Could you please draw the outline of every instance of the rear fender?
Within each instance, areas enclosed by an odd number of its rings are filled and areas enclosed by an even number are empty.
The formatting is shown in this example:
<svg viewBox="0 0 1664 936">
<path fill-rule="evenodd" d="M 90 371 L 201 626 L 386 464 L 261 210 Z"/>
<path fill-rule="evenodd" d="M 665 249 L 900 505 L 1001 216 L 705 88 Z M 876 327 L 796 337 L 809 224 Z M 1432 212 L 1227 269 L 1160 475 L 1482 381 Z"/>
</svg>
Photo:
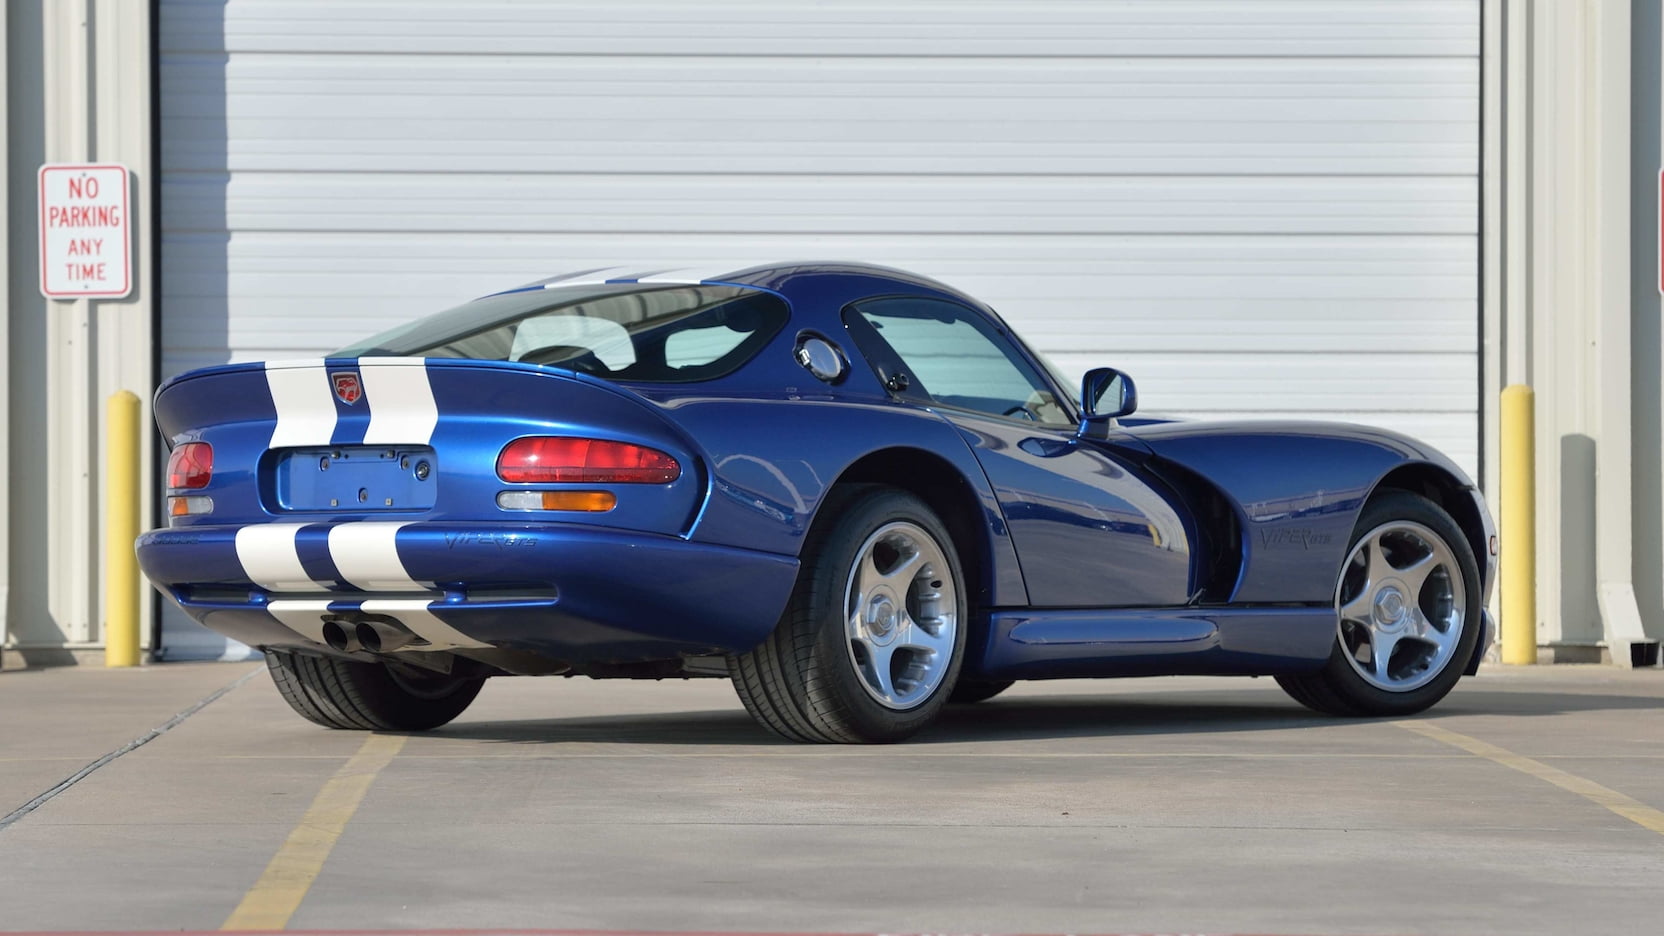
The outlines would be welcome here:
<svg viewBox="0 0 1664 936">
<path fill-rule="evenodd" d="M 960 432 L 941 416 L 900 403 L 801 398 L 782 394 L 778 398 L 704 397 L 665 401 L 666 411 L 705 448 L 713 471 L 711 494 L 691 534 L 693 540 L 797 556 L 831 486 L 853 465 L 871 454 L 894 449 L 920 450 L 945 461 L 972 490 L 979 508 L 972 524 L 984 538 L 982 561 L 987 601 L 997 606 L 1020 606 L 1028 603 L 1021 572 L 993 491 Z"/>
</svg>

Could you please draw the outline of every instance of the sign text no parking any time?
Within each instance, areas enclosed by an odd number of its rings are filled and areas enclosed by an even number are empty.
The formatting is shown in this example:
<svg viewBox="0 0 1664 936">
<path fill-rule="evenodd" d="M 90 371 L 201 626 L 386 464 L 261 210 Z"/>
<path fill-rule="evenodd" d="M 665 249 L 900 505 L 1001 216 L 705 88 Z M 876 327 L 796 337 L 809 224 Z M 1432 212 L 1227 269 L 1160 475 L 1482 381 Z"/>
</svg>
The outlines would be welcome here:
<svg viewBox="0 0 1664 936">
<path fill-rule="evenodd" d="M 131 233 L 129 209 L 129 173 L 125 166 L 50 164 L 39 169 L 39 209 L 42 294 L 50 298 L 123 298 L 131 292 Z"/>
</svg>

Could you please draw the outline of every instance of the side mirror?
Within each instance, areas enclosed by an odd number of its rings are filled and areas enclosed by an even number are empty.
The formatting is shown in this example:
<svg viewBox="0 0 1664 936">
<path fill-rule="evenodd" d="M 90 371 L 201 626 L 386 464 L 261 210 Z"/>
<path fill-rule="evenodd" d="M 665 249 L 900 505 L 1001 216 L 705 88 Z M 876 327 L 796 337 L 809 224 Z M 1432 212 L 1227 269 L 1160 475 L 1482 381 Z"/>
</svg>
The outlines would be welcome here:
<svg viewBox="0 0 1664 936">
<path fill-rule="evenodd" d="M 1114 368 L 1104 367 L 1090 370 L 1083 376 L 1081 390 L 1082 416 L 1080 435 L 1104 436 L 1111 420 L 1132 414 L 1137 408 L 1137 394 L 1135 384 L 1129 376 Z"/>
</svg>

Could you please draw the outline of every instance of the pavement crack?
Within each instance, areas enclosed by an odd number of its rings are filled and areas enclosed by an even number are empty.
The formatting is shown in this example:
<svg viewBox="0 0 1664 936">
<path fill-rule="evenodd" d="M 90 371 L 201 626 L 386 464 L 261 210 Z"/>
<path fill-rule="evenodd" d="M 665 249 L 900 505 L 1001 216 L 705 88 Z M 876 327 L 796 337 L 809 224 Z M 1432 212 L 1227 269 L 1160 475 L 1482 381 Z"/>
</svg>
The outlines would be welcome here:
<svg viewBox="0 0 1664 936">
<path fill-rule="evenodd" d="M 249 681 L 265 667 L 254 669 L 194 703 L 165 722 L 142 735 L 103 755 L 0 819 L 0 833 L 30 813 L 72 787 L 101 768 L 163 735 L 215 701 Z"/>
</svg>

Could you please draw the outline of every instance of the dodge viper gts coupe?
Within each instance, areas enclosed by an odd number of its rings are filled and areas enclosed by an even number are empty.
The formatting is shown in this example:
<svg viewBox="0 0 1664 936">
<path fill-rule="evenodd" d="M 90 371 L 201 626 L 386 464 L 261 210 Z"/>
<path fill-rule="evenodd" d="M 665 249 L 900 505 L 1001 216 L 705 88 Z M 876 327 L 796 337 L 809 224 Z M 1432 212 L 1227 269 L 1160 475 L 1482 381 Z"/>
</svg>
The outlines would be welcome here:
<svg viewBox="0 0 1664 936">
<path fill-rule="evenodd" d="M 457 717 L 491 676 L 568 674 L 604 678 L 725 677 L 761 725 L 804 742 L 896 742 L 927 726 L 946 704 L 984 701 L 1018 680 L 1175 674 L 1271 675 L 1304 706 L 1333 715 L 1398 716 L 1430 707 L 1478 665 L 1493 630 L 1484 608 L 1495 568 L 1492 521 L 1472 481 L 1435 449 L 1381 428 L 1299 422 L 1190 422 L 1137 416 L 1134 382 L 1111 367 L 1088 371 L 1076 390 L 984 304 L 928 277 L 859 263 L 795 263 L 723 272 L 602 270 L 561 276 L 474 300 L 314 360 L 230 364 L 183 374 L 158 390 L 153 410 L 169 448 L 166 528 L 143 534 L 136 547 L 147 577 L 203 625 L 262 650 L 280 693 L 301 716 L 333 729 L 426 730 Z"/>
</svg>

